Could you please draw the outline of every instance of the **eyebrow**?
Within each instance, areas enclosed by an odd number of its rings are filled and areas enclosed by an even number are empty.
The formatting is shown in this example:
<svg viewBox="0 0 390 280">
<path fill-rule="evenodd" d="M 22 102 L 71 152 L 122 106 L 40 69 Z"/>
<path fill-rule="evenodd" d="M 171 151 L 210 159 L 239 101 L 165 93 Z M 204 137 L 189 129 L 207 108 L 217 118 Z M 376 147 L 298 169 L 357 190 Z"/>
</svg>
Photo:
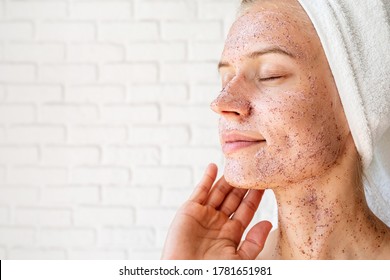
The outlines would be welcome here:
<svg viewBox="0 0 390 280">
<path fill-rule="evenodd" d="M 271 47 L 250 53 L 244 56 L 247 58 L 253 59 L 259 56 L 272 53 L 280 54 L 288 56 L 294 58 L 294 55 L 287 51 L 282 49 L 279 47 Z M 218 70 L 221 68 L 230 66 L 230 63 L 222 60 L 218 64 Z"/>
</svg>

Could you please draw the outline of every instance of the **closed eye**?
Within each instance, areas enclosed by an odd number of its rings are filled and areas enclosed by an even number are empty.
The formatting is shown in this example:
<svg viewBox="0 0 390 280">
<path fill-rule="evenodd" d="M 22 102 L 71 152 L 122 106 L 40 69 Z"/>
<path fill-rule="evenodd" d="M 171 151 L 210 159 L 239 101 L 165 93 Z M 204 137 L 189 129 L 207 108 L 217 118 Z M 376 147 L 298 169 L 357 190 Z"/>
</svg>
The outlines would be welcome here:
<svg viewBox="0 0 390 280">
<path fill-rule="evenodd" d="M 269 77 L 261 78 L 258 80 L 263 81 L 270 81 L 279 79 L 283 77 L 284 76 L 273 76 Z"/>
</svg>

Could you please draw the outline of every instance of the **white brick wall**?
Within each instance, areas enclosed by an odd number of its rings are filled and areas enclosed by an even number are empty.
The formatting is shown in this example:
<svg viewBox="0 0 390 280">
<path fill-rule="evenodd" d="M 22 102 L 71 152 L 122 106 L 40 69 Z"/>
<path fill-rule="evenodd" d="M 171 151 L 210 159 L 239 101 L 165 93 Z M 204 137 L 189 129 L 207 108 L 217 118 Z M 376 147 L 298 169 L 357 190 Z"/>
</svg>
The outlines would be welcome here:
<svg viewBox="0 0 390 280">
<path fill-rule="evenodd" d="M 159 258 L 169 224 L 176 210 L 188 196 L 208 163 L 213 161 L 222 166 L 223 160 L 218 142 L 217 117 L 209 108 L 210 101 L 217 95 L 220 88 L 216 67 L 227 31 L 234 18 L 238 0 L 0 0 L 0 259 L 154 259 Z M 258 216 L 273 217 L 273 211 L 263 210 Z"/>
</svg>

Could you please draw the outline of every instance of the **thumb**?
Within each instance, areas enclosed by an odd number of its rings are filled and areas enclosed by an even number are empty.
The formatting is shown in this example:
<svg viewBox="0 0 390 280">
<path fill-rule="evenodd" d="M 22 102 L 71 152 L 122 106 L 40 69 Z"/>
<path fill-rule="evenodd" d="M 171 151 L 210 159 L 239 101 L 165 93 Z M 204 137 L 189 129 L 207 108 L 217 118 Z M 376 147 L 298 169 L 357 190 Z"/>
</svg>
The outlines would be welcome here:
<svg viewBox="0 0 390 280">
<path fill-rule="evenodd" d="M 246 236 L 245 240 L 242 243 L 237 253 L 244 259 L 255 259 L 258 255 L 263 249 L 265 243 L 269 233 L 272 228 L 272 224 L 268 221 L 261 221 L 251 228 Z"/>
</svg>

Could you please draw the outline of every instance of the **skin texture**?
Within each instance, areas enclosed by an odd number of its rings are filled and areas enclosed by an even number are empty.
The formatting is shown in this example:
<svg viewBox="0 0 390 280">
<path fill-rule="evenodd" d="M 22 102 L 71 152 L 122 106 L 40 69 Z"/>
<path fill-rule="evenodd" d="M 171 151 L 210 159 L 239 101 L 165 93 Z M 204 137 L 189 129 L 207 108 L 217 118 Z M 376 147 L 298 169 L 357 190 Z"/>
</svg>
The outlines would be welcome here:
<svg viewBox="0 0 390 280">
<path fill-rule="evenodd" d="M 226 163 L 223 179 L 214 184 L 216 174 L 215 167 L 209 166 L 204 177 L 191 198 L 178 212 L 170 230 L 162 258 L 181 258 L 248 259 L 254 257 L 265 259 L 390 259 L 390 240 L 388 227 L 373 215 L 366 203 L 361 181 L 360 160 L 351 136 L 335 84 L 319 39 L 311 23 L 295 0 L 279 1 L 259 1 L 247 7 L 233 25 L 227 38 L 219 66 L 222 82 L 221 94 L 211 103 L 211 108 L 220 115 L 220 137 Z M 270 229 L 269 223 L 261 222 L 253 227 L 240 247 L 242 233 L 256 210 L 264 189 L 272 189 L 277 200 L 279 223 L 264 245 Z M 248 196 L 243 199 L 246 189 L 251 189 Z"/>
<path fill-rule="evenodd" d="M 313 30 L 307 34 L 299 31 L 306 28 L 295 17 L 281 14 L 279 9 L 269 8 L 264 11 L 250 12 L 240 17 L 233 26 L 225 44 L 220 70 L 223 87 L 220 95 L 212 104 L 212 109 L 221 115 L 220 126 L 220 134 L 239 133 L 248 133 L 266 139 L 266 145 L 259 145 L 234 153 L 226 154 L 225 179 L 234 186 L 248 188 L 270 188 L 293 183 L 315 176 L 319 176 L 333 165 L 348 134 L 348 128 L 334 82 L 318 38 Z M 292 56 L 279 53 L 269 53 L 253 57 L 247 57 L 252 53 L 266 49 L 282 48 Z"/>
</svg>

